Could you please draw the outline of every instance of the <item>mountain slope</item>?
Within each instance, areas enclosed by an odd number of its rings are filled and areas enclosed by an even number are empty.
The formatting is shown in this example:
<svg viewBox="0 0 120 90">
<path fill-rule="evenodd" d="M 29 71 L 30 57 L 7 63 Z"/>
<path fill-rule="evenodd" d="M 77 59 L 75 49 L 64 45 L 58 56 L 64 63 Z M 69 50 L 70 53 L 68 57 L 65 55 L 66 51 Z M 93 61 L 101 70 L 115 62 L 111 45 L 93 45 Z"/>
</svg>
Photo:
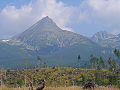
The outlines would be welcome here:
<svg viewBox="0 0 120 90">
<path fill-rule="evenodd" d="M 6 67 L 13 68 L 17 66 L 19 64 L 23 64 L 23 60 L 24 56 L 28 53 L 18 47 L 9 45 L 5 43 L 1 42 L 0 43 L 0 68 L 1 66 Z"/>
<path fill-rule="evenodd" d="M 64 66 L 73 65 L 73 63 L 76 63 L 77 59 L 77 55 L 80 54 L 82 58 L 83 64 L 86 60 L 86 63 L 89 59 L 89 57 L 92 53 L 93 54 L 100 56 L 105 56 L 106 52 L 107 53 L 112 51 L 105 50 L 99 45 L 86 37 L 69 31 L 63 30 L 56 25 L 49 17 L 46 17 L 42 19 L 22 33 L 11 38 L 9 42 L 8 43 L 12 45 L 22 46 L 28 53 L 34 56 L 41 56 L 41 58 L 47 61 L 49 65 L 54 66 L 52 65 L 57 65 Z"/>
<path fill-rule="evenodd" d="M 94 43 L 87 38 L 81 35 L 75 33 L 60 29 L 49 17 L 46 17 L 44 18 L 43 19 L 39 21 L 31 27 L 22 33 L 12 38 L 13 41 L 16 41 L 16 45 L 19 41 L 20 43 L 20 44 L 24 46 L 28 49 L 39 50 L 42 48 L 45 48 L 49 46 L 50 47 L 60 47 L 58 48 L 68 47 L 73 45 L 84 44 L 88 43 L 92 45 Z"/>
</svg>

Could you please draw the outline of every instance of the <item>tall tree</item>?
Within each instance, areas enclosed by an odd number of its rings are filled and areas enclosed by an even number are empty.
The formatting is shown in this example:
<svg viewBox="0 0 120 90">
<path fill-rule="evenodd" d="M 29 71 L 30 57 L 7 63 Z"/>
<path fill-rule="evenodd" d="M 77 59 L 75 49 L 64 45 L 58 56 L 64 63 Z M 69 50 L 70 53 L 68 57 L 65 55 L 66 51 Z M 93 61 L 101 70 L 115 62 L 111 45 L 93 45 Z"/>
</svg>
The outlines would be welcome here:
<svg viewBox="0 0 120 90">
<path fill-rule="evenodd" d="M 44 61 L 44 68 L 47 68 L 47 62 Z"/>
<path fill-rule="evenodd" d="M 120 50 L 116 49 L 114 51 L 115 56 L 119 57 L 117 58 L 120 59 Z M 117 61 L 118 63 L 117 67 L 120 67 L 120 63 L 119 65 L 120 61 Z"/>
<path fill-rule="evenodd" d="M 41 60 L 40 56 L 37 56 L 37 68 L 40 68 L 41 66 Z"/>
<path fill-rule="evenodd" d="M 81 57 L 82 56 L 78 55 L 78 67 L 80 67 L 80 63 Z"/>
<path fill-rule="evenodd" d="M 117 49 L 116 50 L 115 48 L 114 53 L 118 58 L 120 58 L 120 51 Z"/>
<path fill-rule="evenodd" d="M 90 63 L 92 67 L 93 68 L 97 69 L 98 67 L 99 59 L 95 56 L 91 55 L 90 58 Z"/>
<path fill-rule="evenodd" d="M 99 63 L 99 67 L 100 69 L 105 68 L 105 63 L 102 56 L 101 58 L 100 56 Z"/>
<path fill-rule="evenodd" d="M 28 69 L 29 63 L 29 55 L 27 54 L 25 54 L 24 59 L 24 66 L 25 68 L 23 69 Z"/>
<path fill-rule="evenodd" d="M 108 62 L 110 72 L 111 71 L 115 71 L 117 66 L 116 65 L 116 60 L 111 57 L 109 57 Z"/>
</svg>

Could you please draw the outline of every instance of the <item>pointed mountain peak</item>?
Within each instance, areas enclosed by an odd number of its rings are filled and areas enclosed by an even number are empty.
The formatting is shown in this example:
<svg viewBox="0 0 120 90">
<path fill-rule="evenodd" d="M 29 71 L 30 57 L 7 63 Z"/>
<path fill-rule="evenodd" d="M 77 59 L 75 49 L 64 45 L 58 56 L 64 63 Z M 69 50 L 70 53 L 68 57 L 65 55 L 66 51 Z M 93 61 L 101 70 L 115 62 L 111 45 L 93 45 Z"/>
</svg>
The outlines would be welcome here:
<svg viewBox="0 0 120 90">
<path fill-rule="evenodd" d="M 44 32 L 49 31 L 47 32 L 51 31 L 51 32 L 63 30 L 60 28 L 59 28 L 53 20 L 47 16 L 43 18 L 29 28 L 25 31 L 22 33 L 27 33 L 34 32 L 35 33 L 36 31 L 36 34 L 40 33 L 46 31 Z"/>
<path fill-rule="evenodd" d="M 50 19 L 49 16 L 47 16 L 42 19 Z"/>
<path fill-rule="evenodd" d="M 45 17 L 43 17 L 40 21 L 39 19 L 38 23 L 47 24 L 55 24 L 53 20 L 47 16 Z"/>
<path fill-rule="evenodd" d="M 46 16 L 47 17 L 44 17 L 40 20 L 52 20 L 50 17 Z"/>
</svg>

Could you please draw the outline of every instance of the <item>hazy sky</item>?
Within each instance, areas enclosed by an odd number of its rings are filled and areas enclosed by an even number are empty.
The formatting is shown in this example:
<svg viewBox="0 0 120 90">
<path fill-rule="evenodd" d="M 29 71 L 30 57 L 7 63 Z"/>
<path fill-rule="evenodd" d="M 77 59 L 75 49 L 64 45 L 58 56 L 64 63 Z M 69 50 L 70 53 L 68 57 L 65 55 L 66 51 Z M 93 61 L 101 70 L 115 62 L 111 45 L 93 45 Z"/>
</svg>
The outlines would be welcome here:
<svg viewBox="0 0 120 90">
<path fill-rule="evenodd" d="M 86 36 L 90 36 L 94 34 L 96 32 L 103 30 L 105 30 L 111 33 L 115 34 L 120 33 L 120 0 L 0 0 L 0 39 L 10 37 L 24 31 L 25 30 L 33 24 L 42 18 L 46 16 L 48 16 L 54 20 L 57 24 L 57 25 L 63 29 L 68 30 L 79 33 Z"/>
</svg>

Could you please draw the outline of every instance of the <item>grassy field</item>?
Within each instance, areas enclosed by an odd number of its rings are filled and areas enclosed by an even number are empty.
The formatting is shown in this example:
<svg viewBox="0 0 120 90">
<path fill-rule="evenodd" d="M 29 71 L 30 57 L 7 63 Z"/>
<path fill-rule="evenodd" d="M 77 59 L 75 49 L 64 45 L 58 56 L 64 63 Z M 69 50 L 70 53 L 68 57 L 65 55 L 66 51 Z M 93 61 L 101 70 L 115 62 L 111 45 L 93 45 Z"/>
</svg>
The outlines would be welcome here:
<svg viewBox="0 0 120 90">
<path fill-rule="evenodd" d="M 71 87 L 47 87 L 42 90 L 83 90 L 82 87 L 73 86 Z M 113 87 L 99 87 L 97 88 L 93 89 L 95 90 L 120 90 L 120 89 Z M 9 88 L 3 87 L 5 88 L 0 88 L 0 90 L 30 90 L 27 88 Z M 35 89 L 34 88 L 34 90 L 35 90 Z"/>
<path fill-rule="evenodd" d="M 113 86 L 120 87 L 120 77 L 116 77 L 116 73 L 110 72 L 109 70 L 105 70 L 103 69 L 98 71 L 94 69 L 89 69 L 73 68 L 69 67 L 61 68 L 56 67 L 54 68 L 43 68 L 37 69 L 19 70 L 1 70 L 0 72 L 3 88 L 0 87 L 0 90 L 30 90 L 27 88 L 16 88 L 17 87 L 28 87 L 32 81 L 34 87 L 37 87 L 41 85 L 42 84 L 39 84 L 38 80 L 44 80 L 45 82 L 45 86 L 44 90 L 83 90 L 82 87 L 78 87 L 80 86 L 84 86 L 87 83 L 92 80 L 99 86 L 103 86 L 95 89 L 96 90 L 120 90 L 120 89 L 113 87 L 108 87 L 108 86 L 112 85 Z M 120 69 L 117 75 L 120 76 Z M 75 87 L 70 87 L 73 86 Z M 105 87 L 106 85 L 107 87 Z M 12 87 L 16 87 L 14 88 Z M 8 87 L 10 88 L 7 88 Z"/>
</svg>

